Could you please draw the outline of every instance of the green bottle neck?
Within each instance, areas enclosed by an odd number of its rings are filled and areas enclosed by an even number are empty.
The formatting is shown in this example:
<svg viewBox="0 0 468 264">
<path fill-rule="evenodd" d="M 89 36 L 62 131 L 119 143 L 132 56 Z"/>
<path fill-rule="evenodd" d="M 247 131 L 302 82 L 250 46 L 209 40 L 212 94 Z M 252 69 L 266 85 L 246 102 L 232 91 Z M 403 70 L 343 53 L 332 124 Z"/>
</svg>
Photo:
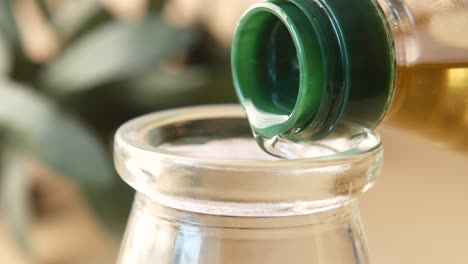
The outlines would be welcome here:
<svg viewBox="0 0 468 264">
<path fill-rule="evenodd" d="M 319 139 L 329 134 L 341 119 L 350 119 L 371 126 L 377 125 L 387 110 L 392 97 L 395 77 L 395 56 L 391 34 L 383 14 L 379 7 L 371 0 L 273 0 L 252 6 L 240 20 L 232 46 L 232 71 L 237 94 L 248 115 L 252 127 L 256 133 L 263 137 L 271 138 L 280 134 L 292 140 Z"/>
</svg>

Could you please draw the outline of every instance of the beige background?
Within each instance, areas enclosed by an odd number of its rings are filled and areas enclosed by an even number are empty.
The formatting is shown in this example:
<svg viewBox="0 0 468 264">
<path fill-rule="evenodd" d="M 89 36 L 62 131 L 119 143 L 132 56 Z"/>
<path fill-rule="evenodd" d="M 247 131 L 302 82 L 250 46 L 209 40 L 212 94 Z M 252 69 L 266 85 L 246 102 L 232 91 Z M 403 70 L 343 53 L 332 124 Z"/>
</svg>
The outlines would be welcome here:
<svg viewBox="0 0 468 264">
<path fill-rule="evenodd" d="M 372 263 L 383 264 L 426 263 L 424 264 L 457 263 L 468 264 L 468 156 L 452 153 L 430 144 L 423 140 L 401 132 L 385 128 L 380 132 L 383 138 L 385 150 L 385 160 L 384 169 L 375 187 L 361 198 L 362 215 L 368 239 L 371 255 Z"/>
</svg>

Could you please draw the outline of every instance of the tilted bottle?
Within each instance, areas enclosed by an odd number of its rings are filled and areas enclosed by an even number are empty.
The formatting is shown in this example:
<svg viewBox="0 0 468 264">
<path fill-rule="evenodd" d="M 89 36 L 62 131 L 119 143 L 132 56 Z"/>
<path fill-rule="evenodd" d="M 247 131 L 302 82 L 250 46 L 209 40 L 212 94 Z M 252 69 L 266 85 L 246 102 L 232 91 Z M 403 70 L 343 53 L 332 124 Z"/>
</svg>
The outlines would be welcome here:
<svg viewBox="0 0 468 264">
<path fill-rule="evenodd" d="M 328 135 L 341 120 L 351 120 L 373 128 L 383 121 L 411 130 L 452 147 L 468 151 L 468 0 L 458 0 L 272 0 L 253 5 L 241 18 L 234 38 L 232 50 L 232 65 L 234 84 L 255 133 L 264 138 L 280 137 L 293 141 L 316 140 Z"/>
</svg>

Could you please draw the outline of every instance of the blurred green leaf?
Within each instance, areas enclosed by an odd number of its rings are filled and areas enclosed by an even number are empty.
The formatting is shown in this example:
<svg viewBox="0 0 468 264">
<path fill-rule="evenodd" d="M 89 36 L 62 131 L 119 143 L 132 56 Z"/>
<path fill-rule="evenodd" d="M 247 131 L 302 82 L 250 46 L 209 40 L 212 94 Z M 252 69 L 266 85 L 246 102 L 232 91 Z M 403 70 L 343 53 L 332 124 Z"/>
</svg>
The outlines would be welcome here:
<svg viewBox="0 0 468 264">
<path fill-rule="evenodd" d="M 49 21 L 53 18 L 52 17 L 51 13 L 49 9 L 48 2 L 47 0 L 36 0 L 37 4 L 38 7 L 41 12 L 45 18 Z"/>
<path fill-rule="evenodd" d="M 8 39 L 13 42 L 18 42 L 19 40 L 18 30 L 17 29 L 15 19 L 12 10 L 12 2 L 14 1 L 8 0 L 0 0 L 0 32 L 3 32 Z"/>
<path fill-rule="evenodd" d="M 126 91 L 125 97 L 128 104 L 129 103 L 134 104 L 140 107 L 151 106 L 156 104 L 162 107 L 169 103 L 180 101 L 182 97 L 190 100 L 189 94 L 198 92 L 201 87 L 207 83 L 209 79 L 209 74 L 206 69 L 199 67 L 191 67 L 173 71 L 161 68 L 138 76 L 132 80 L 124 83 Z"/>
<path fill-rule="evenodd" d="M 91 188 L 84 188 L 82 189 L 91 205 L 100 219 L 111 233 L 120 238 L 123 233 L 127 223 L 128 216 L 130 212 L 135 192 L 132 188 L 122 181 L 116 181 L 113 185 L 103 189 Z"/>
<path fill-rule="evenodd" d="M 28 242 L 27 242 L 30 219 L 30 207 L 29 195 L 31 180 L 30 176 L 28 175 L 26 161 L 27 163 L 26 155 L 16 150 L 16 152 L 3 150 L 3 153 L 1 163 L 1 176 L 0 189 L 2 209 L 7 221 L 11 228 L 18 242 L 24 249 L 28 249 Z"/>
<path fill-rule="evenodd" d="M 102 9 L 101 1 L 97 0 L 82 0 L 78 1 L 74 0 L 63 0 L 58 10 L 54 12 L 52 18 L 52 22 L 56 27 L 60 34 L 63 40 L 68 40 L 76 34 L 88 21 Z"/>
<path fill-rule="evenodd" d="M 150 16 L 139 22 L 124 22 L 114 21 L 101 26 L 86 35 L 71 46 L 59 57 L 49 65 L 42 75 L 41 79 L 46 89 L 59 93 L 66 93 L 82 91 L 112 80 L 119 80 L 139 73 L 149 67 L 160 64 L 163 60 L 175 55 L 188 47 L 193 43 L 195 38 L 194 31 L 189 29 L 177 28 L 166 23 L 156 16 Z"/>
<path fill-rule="evenodd" d="M 95 185 L 107 185 L 113 178 L 113 169 L 107 153 L 96 137 L 87 129 L 67 116 L 62 114 L 46 99 L 25 86 L 5 80 L 0 80 L 0 127 L 9 131 L 7 138 L 13 138 L 18 145 L 24 145 L 36 155 L 41 160 L 52 168 L 65 175 L 72 177 L 82 184 Z"/>
<path fill-rule="evenodd" d="M 5 36 L 0 32 L 0 77 L 3 76 L 7 75 L 10 73 L 12 65 L 11 50 L 10 44 L 9 43 Z"/>
</svg>

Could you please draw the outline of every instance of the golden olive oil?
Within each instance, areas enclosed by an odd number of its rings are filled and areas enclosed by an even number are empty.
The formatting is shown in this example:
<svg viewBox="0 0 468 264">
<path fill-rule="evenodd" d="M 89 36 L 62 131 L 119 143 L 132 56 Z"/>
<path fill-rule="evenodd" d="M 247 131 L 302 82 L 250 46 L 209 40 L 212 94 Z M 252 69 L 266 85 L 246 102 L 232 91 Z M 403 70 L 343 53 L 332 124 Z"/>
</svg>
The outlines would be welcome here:
<svg viewBox="0 0 468 264">
<path fill-rule="evenodd" d="M 432 65 L 419 65 L 411 67 L 402 67 L 398 69 L 397 85 L 394 98 L 389 115 L 387 119 L 387 123 L 415 132 L 432 140 L 456 149 L 468 151 L 468 64 L 434 64 Z"/>
</svg>

